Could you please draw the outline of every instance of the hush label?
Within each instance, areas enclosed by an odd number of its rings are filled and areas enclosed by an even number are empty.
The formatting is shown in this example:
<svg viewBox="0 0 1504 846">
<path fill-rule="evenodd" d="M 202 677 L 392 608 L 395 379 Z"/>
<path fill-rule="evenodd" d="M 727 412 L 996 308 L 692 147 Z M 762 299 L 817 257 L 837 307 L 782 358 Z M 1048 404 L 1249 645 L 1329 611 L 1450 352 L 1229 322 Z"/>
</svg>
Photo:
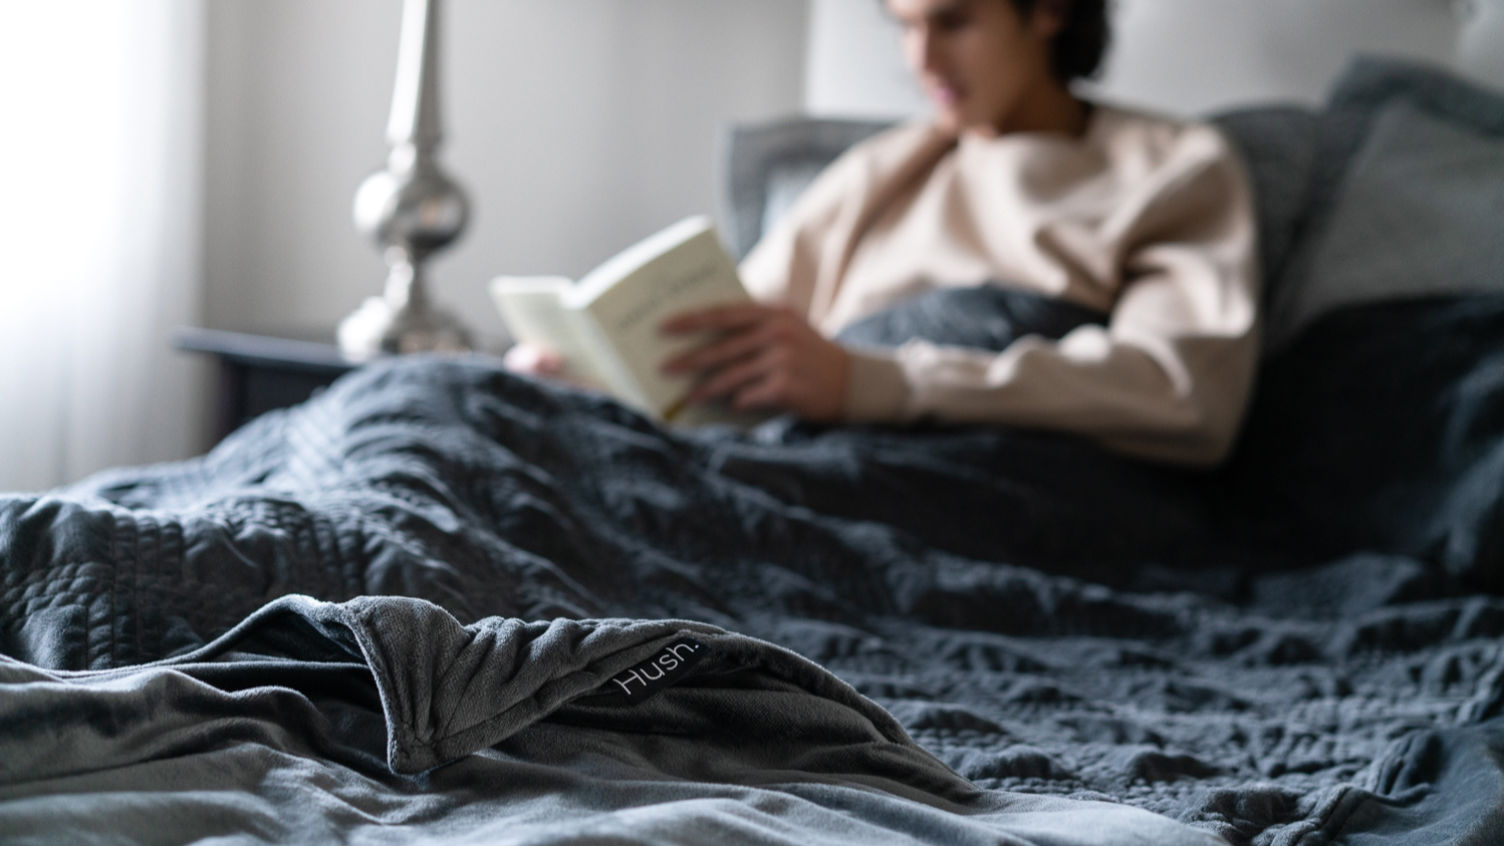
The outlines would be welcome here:
<svg viewBox="0 0 1504 846">
<path fill-rule="evenodd" d="M 630 702 L 638 702 L 653 695 L 684 677 L 706 656 L 708 649 L 703 643 L 690 638 L 680 638 L 662 649 L 651 657 L 615 675 L 599 689 L 599 693 L 620 696 Z"/>
</svg>

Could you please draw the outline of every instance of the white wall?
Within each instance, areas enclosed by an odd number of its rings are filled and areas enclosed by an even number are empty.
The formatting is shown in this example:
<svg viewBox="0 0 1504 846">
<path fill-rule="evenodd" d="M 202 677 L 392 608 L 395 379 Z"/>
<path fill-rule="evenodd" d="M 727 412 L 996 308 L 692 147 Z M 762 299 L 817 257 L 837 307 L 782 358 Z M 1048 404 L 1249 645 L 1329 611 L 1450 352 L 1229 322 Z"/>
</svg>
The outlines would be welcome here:
<svg viewBox="0 0 1504 846">
<path fill-rule="evenodd" d="M 1396 53 L 1447 64 L 1482 81 L 1504 88 L 1504 0 L 1118 0 L 1115 16 L 1116 40 L 1100 87 L 1110 98 L 1187 115 L 1271 98 L 1316 103 L 1351 56 L 1360 50 Z M 818 113 L 911 115 L 923 110 L 923 102 L 907 79 L 897 52 L 897 31 L 881 12 L 878 0 L 813 0 L 808 60 L 807 108 Z"/>
<path fill-rule="evenodd" d="M 452 0 L 444 5 L 442 85 L 446 138 L 439 160 L 472 197 L 472 216 L 467 234 L 432 262 L 433 293 L 487 339 L 501 336 L 501 326 L 484 294 L 484 282 L 497 272 L 580 274 L 615 250 L 678 217 L 714 209 L 716 132 L 724 122 L 794 112 L 802 104 L 807 3 L 800 0 Z M 378 293 L 386 270 L 376 251 L 354 231 L 350 209 L 355 188 L 386 156 L 384 132 L 393 83 L 401 3 L 393 0 L 210 0 L 209 29 L 205 317 L 211 328 L 331 329 L 366 296 Z"/>
<path fill-rule="evenodd" d="M 1406 56 L 1459 67 L 1458 45 L 1468 24 L 1463 5 L 1452 0 L 1214 0 L 1123 0 L 1118 21 L 1118 44 L 1103 85 L 1114 96 L 1193 114 L 1266 99 L 1318 103 L 1353 54 L 1364 51 Z"/>
<path fill-rule="evenodd" d="M 110 466 L 183 457 L 198 450 L 205 365 L 170 349 L 172 328 L 199 319 L 201 152 L 204 11 L 198 0 L 52 0 L 5 5 L 0 37 L 0 159 L 7 169 L 0 179 L 0 254 L 6 256 L 6 272 L 0 279 L 0 457 L 0 490 L 43 489 Z"/>
<path fill-rule="evenodd" d="M 881 0 L 812 0 L 806 62 L 807 69 L 805 108 L 815 114 L 862 116 L 908 115 L 923 112 L 924 101 L 899 57 L 899 28 L 883 13 Z"/>
</svg>

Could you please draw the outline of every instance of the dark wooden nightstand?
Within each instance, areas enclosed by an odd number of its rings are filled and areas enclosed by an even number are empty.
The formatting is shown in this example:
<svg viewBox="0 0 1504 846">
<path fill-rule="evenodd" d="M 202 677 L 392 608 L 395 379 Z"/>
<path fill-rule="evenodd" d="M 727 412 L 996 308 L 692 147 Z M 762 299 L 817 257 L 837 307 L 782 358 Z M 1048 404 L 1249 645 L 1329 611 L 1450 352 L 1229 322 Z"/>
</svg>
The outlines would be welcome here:
<svg viewBox="0 0 1504 846">
<path fill-rule="evenodd" d="M 248 420 L 266 411 L 297 404 L 359 364 L 342 355 L 331 334 L 261 334 L 183 327 L 174 332 L 173 344 L 176 349 L 212 355 L 218 363 L 218 381 L 215 418 L 215 441 L 219 440 Z"/>
</svg>

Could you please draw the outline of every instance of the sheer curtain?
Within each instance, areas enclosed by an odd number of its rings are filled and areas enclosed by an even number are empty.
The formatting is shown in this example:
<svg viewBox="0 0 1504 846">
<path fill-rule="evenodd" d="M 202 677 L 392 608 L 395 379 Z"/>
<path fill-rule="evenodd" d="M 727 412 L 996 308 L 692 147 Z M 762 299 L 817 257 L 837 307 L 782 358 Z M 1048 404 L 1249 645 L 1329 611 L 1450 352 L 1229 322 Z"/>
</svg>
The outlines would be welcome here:
<svg viewBox="0 0 1504 846">
<path fill-rule="evenodd" d="M 172 327 L 194 322 L 199 312 L 203 31 L 203 0 L 0 0 L 0 183 L 0 367 L 0 491 L 50 487 L 107 466 L 185 457 L 200 448 L 199 367 L 169 347 Z"/>
</svg>

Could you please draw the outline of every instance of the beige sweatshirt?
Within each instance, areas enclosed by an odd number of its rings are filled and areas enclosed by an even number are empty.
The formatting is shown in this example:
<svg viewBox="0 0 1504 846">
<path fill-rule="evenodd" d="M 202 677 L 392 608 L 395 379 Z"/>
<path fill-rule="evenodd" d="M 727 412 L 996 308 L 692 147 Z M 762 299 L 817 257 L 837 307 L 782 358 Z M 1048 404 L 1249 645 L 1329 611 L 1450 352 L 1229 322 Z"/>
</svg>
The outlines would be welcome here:
<svg viewBox="0 0 1504 846">
<path fill-rule="evenodd" d="M 1077 432 L 1125 454 L 1178 463 L 1211 465 L 1225 456 L 1237 433 L 1252 383 L 1258 350 L 1258 299 L 1252 195 L 1239 158 L 1216 129 L 1098 104 L 1083 138 L 1025 132 L 993 138 L 949 135 L 931 125 L 903 125 L 856 146 L 829 167 L 743 262 L 743 278 L 755 298 L 789 303 L 828 337 L 855 320 L 934 287 L 1003 283 L 1108 312 L 1107 325 L 1079 327 L 1058 341 L 1026 336 L 1002 352 L 942 346 L 915 340 L 894 349 L 854 348 L 844 416 L 853 421 L 906 422 L 926 418 L 965 423 L 994 423 Z"/>
</svg>

